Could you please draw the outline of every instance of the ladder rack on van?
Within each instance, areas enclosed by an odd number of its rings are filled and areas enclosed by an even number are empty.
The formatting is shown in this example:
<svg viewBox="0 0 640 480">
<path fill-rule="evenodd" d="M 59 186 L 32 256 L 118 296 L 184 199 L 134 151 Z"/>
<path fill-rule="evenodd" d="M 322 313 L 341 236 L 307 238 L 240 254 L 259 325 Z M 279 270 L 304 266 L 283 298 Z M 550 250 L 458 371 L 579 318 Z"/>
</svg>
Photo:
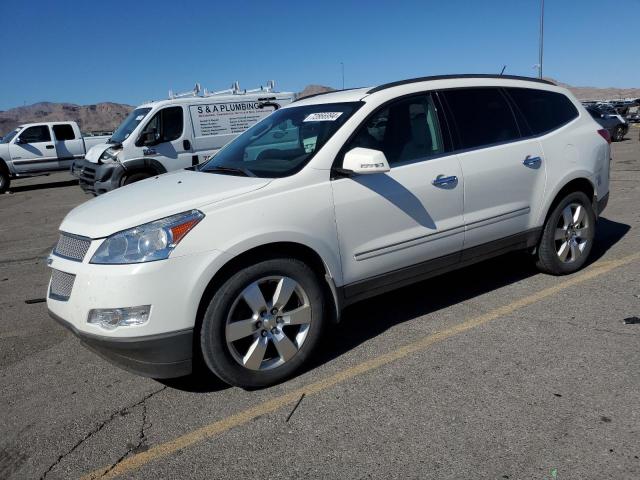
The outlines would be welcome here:
<svg viewBox="0 0 640 480">
<path fill-rule="evenodd" d="M 181 93 L 175 93 L 171 90 L 169 90 L 169 99 L 172 99 L 188 97 L 210 97 L 222 95 L 241 95 L 253 93 L 258 93 L 262 92 L 267 93 L 275 93 L 275 80 L 269 80 L 265 86 L 260 86 L 259 88 L 251 89 L 241 89 L 238 81 L 234 82 L 231 88 L 223 90 L 211 92 L 206 89 L 202 90 L 200 84 L 196 82 L 194 89 L 190 91 Z M 199 95 L 201 91 L 203 95 Z"/>
</svg>

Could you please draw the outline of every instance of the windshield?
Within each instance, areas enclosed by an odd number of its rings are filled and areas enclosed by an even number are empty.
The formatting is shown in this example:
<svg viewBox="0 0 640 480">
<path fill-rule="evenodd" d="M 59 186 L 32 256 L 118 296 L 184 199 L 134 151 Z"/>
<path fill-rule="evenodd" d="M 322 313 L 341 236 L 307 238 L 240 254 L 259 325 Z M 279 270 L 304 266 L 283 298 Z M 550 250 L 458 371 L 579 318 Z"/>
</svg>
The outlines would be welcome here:
<svg viewBox="0 0 640 480">
<path fill-rule="evenodd" d="M 285 108 L 276 111 L 246 131 L 222 149 L 210 160 L 199 168 L 199 171 L 273 178 L 289 176 L 299 171 L 359 107 L 361 102 L 324 104 Z"/>
<path fill-rule="evenodd" d="M 121 143 L 128 138 L 138 125 L 151 110 L 148 106 L 147 108 L 138 108 L 131 112 L 115 131 L 109 140 L 109 143 Z"/>
<path fill-rule="evenodd" d="M 0 140 L 0 143 L 4 144 L 8 143 L 17 135 L 20 130 L 20 128 L 18 128 L 9 133 Z"/>
</svg>

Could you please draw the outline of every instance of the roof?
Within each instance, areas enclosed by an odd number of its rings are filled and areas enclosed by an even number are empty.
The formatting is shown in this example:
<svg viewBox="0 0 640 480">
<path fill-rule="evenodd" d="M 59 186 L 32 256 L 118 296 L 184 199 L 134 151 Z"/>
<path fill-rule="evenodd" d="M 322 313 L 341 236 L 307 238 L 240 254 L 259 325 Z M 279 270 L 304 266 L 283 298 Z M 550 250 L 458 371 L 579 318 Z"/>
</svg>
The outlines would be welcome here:
<svg viewBox="0 0 640 480">
<path fill-rule="evenodd" d="M 394 88 L 401 87 L 405 87 L 413 84 L 427 82 L 435 82 L 438 89 L 465 86 L 471 86 L 462 81 L 475 79 L 479 81 L 477 86 L 496 85 L 501 85 L 503 81 L 510 86 L 522 82 L 522 84 L 531 83 L 558 88 L 553 82 L 537 78 L 509 75 L 477 74 L 460 74 L 456 75 L 445 75 L 421 77 L 393 82 L 373 87 L 358 88 L 343 90 L 339 90 L 321 93 L 302 98 L 293 103 L 292 106 L 311 105 L 328 103 L 351 102 L 360 101 L 373 94 Z"/>
</svg>

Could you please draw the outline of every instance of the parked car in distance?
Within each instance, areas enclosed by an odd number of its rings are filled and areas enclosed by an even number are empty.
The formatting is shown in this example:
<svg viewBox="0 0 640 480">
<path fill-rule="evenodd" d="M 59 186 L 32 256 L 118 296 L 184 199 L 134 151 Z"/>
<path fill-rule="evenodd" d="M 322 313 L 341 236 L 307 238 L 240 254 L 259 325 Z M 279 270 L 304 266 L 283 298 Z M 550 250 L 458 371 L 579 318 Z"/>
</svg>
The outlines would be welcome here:
<svg viewBox="0 0 640 480">
<path fill-rule="evenodd" d="M 170 94 L 170 99 L 143 104 L 133 110 L 108 140 L 94 147 L 83 160 L 75 161 L 71 173 L 78 178 L 81 187 L 85 192 L 98 195 L 153 176 L 199 164 L 252 125 L 275 110 L 292 102 L 296 95 L 291 92 L 275 92 L 273 81 L 266 87 L 253 90 L 241 90 L 237 84 L 231 90 L 201 95 L 197 87 L 192 93 L 176 96 Z M 271 134 L 292 142 L 298 141 L 291 136 L 294 131 L 285 129 Z"/>
<path fill-rule="evenodd" d="M 75 159 L 83 158 L 88 150 L 94 145 L 104 142 L 108 137 L 100 136 L 83 137 L 76 122 L 42 122 L 21 125 L 3 137 L 0 143 L 0 193 L 4 193 L 9 188 L 11 179 L 40 175 L 61 170 L 68 170 Z"/>
<path fill-rule="evenodd" d="M 53 273 L 46 296 L 50 315 L 81 338 L 84 344 L 127 370 L 151 377 L 174 377 L 191 373 L 194 362 L 201 362 L 228 384 L 251 388 L 272 385 L 292 375 L 309 360 L 322 335 L 346 305 L 509 251 L 526 249 L 535 257 L 539 270 L 558 276 L 583 268 L 594 244 L 597 218 L 607 204 L 609 192 L 610 137 L 567 90 L 544 80 L 508 76 L 464 75 L 419 78 L 375 87 L 332 92 L 294 102 L 255 124 L 201 166 L 152 178 L 93 199 L 71 211 L 61 224 L 59 241 L 48 260 Z"/>
<path fill-rule="evenodd" d="M 612 141 L 622 141 L 628 131 L 629 125 L 625 121 L 624 123 L 619 120 L 618 116 L 608 114 L 594 107 L 586 107 L 586 109 L 595 121 L 599 123 L 602 127 L 608 131 Z"/>
</svg>

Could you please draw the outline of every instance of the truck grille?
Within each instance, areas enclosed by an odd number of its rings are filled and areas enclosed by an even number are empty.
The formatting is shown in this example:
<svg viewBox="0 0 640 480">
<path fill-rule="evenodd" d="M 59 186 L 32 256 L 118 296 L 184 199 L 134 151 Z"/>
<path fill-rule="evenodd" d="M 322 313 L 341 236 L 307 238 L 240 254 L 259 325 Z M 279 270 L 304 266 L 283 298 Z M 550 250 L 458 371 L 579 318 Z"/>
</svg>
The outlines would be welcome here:
<svg viewBox="0 0 640 480">
<path fill-rule="evenodd" d="M 67 259 L 82 262 L 90 246 L 91 242 L 90 238 L 76 236 L 72 236 L 63 232 L 60 233 L 59 239 L 54 250 L 54 254 Z"/>
<path fill-rule="evenodd" d="M 67 301 L 71 294 L 75 279 L 75 275 L 53 269 L 52 273 L 49 297 L 61 301 Z"/>
</svg>

